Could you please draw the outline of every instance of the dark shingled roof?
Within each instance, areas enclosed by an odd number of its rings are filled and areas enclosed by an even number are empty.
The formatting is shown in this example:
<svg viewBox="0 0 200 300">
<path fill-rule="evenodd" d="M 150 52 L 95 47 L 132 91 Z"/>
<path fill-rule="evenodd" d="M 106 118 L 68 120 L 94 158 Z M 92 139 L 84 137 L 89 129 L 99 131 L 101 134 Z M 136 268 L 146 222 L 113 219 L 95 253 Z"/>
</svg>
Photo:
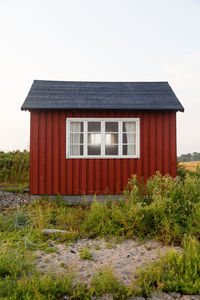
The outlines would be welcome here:
<svg viewBox="0 0 200 300">
<path fill-rule="evenodd" d="M 163 110 L 184 111 L 184 109 L 171 88 L 167 82 L 83 82 L 61 81 L 55 81 L 35 80 L 32 85 L 27 97 L 21 108 L 22 110 L 45 109 L 75 109 L 79 110 L 86 109 L 98 109 L 127 110 L 125 109 L 142 110 Z"/>
</svg>

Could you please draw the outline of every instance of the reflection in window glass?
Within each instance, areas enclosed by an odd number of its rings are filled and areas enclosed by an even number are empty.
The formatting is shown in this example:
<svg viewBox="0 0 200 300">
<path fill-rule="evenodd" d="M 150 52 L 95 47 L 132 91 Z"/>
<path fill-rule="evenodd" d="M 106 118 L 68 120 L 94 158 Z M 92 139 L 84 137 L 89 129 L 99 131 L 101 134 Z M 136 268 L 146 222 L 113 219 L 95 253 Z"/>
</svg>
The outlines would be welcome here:
<svg viewBox="0 0 200 300">
<path fill-rule="evenodd" d="M 97 156 L 101 155 L 101 122 L 88 122 L 88 141 L 87 152 L 89 156 Z"/>
<path fill-rule="evenodd" d="M 70 132 L 83 132 L 83 122 L 70 122 Z"/>
<path fill-rule="evenodd" d="M 136 143 L 136 133 L 126 133 L 128 134 L 124 133 L 123 134 L 123 142 L 124 144 L 131 143 L 133 144 Z"/>
<path fill-rule="evenodd" d="M 95 133 L 89 133 L 88 136 L 88 144 L 98 145 L 101 144 L 101 134 Z"/>
<path fill-rule="evenodd" d="M 71 133 L 70 136 L 70 144 L 83 144 L 83 133 Z"/>
<path fill-rule="evenodd" d="M 83 155 L 83 129 L 84 127 L 83 122 L 71 122 L 70 125 L 70 155 L 75 156 L 79 156 Z"/>
<path fill-rule="evenodd" d="M 118 155 L 118 145 L 105 145 L 105 155 Z"/>
<path fill-rule="evenodd" d="M 88 122 L 88 132 L 101 132 L 101 122 Z"/>
<path fill-rule="evenodd" d="M 123 132 L 136 132 L 136 122 L 123 122 Z"/>
<path fill-rule="evenodd" d="M 118 122 L 105 122 L 105 131 L 108 132 L 118 132 Z"/>
<path fill-rule="evenodd" d="M 123 145 L 123 155 L 136 155 L 136 145 Z"/>
<path fill-rule="evenodd" d="M 122 154 L 125 155 L 136 155 L 136 122 L 123 122 L 123 138 L 122 136 L 123 147 Z"/>
<path fill-rule="evenodd" d="M 71 145 L 70 148 L 70 155 L 76 156 L 80 156 L 83 155 L 83 145 Z"/>
<path fill-rule="evenodd" d="M 137 144 L 139 141 L 139 118 L 133 119 L 129 118 L 125 119 L 116 119 L 112 118 L 104 119 L 79 119 L 74 118 L 74 119 L 68 121 L 67 124 L 67 155 L 78 157 L 79 156 L 89 157 L 92 158 L 92 156 L 97 157 L 117 157 L 115 156 L 124 157 L 139 157 L 139 145 Z"/>
<path fill-rule="evenodd" d="M 109 145 L 110 144 L 118 144 L 118 133 L 114 134 L 109 134 L 111 133 L 107 134 L 106 132 L 105 139 L 105 143 Z"/>
<path fill-rule="evenodd" d="M 101 155 L 101 146 L 99 145 L 88 145 L 88 155 Z"/>
</svg>

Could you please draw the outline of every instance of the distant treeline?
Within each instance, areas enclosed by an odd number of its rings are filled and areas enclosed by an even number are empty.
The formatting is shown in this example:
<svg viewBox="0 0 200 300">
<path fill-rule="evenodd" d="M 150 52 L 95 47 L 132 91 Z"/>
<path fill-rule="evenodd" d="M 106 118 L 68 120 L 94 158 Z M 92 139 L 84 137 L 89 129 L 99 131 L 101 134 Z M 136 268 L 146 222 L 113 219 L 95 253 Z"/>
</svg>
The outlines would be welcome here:
<svg viewBox="0 0 200 300">
<path fill-rule="evenodd" d="M 183 162 L 196 161 L 200 161 L 200 153 L 196 152 L 194 152 L 191 154 L 192 153 L 182 154 L 182 155 L 178 157 L 178 160 Z"/>
</svg>

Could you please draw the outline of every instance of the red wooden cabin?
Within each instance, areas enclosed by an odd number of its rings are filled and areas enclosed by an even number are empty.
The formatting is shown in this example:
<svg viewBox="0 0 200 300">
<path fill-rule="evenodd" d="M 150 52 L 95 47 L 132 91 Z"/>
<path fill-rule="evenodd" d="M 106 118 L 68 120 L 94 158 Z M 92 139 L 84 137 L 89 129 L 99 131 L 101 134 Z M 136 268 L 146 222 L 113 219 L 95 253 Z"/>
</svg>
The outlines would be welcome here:
<svg viewBox="0 0 200 300">
<path fill-rule="evenodd" d="M 30 159 L 30 194 L 47 195 L 55 195 L 59 193 L 65 195 L 116 194 L 121 193 L 127 184 L 128 179 L 134 174 L 145 179 L 159 171 L 163 174 L 169 174 L 174 177 L 177 169 L 176 138 L 176 112 L 185 110 L 167 82 L 68 82 L 35 80 L 23 105 L 21 110 L 29 110 L 31 114 Z"/>
</svg>

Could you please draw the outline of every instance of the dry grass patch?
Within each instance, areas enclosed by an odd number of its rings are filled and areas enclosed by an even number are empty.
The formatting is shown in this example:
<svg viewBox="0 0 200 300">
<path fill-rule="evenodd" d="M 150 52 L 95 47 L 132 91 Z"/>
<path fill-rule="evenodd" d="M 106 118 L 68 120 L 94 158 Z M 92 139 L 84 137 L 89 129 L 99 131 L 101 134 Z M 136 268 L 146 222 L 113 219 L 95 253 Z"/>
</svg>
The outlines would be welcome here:
<svg viewBox="0 0 200 300">
<path fill-rule="evenodd" d="M 180 165 L 182 165 L 189 171 L 196 172 L 197 166 L 200 166 L 200 161 L 192 161 L 190 162 L 180 162 Z"/>
</svg>

